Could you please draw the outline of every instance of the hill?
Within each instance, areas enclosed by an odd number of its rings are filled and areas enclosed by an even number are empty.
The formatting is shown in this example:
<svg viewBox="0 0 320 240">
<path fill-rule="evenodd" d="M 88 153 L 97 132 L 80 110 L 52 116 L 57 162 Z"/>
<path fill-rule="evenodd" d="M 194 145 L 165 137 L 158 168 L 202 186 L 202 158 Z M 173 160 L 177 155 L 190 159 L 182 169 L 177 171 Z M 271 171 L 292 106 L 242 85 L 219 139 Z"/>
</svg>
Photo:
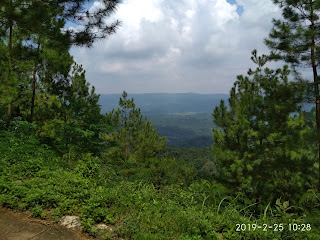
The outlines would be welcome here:
<svg viewBox="0 0 320 240">
<path fill-rule="evenodd" d="M 229 95 L 225 94 L 208 94 L 186 93 L 176 93 L 172 94 L 168 93 L 145 93 L 143 94 L 128 94 L 128 98 L 134 98 L 134 101 L 137 107 L 139 107 L 144 115 L 148 116 L 155 115 L 160 115 L 168 113 L 203 112 L 212 113 L 214 107 L 218 105 L 221 99 L 226 100 Z M 99 102 L 102 107 L 102 112 L 106 112 L 110 111 L 114 108 L 118 107 L 119 98 L 121 97 L 121 94 L 101 94 Z"/>
<path fill-rule="evenodd" d="M 212 116 L 213 109 L 219 105 L 221 99 L 228 103 L 229 94 L 208 94 L 186 93 L 146 93 L 142 94 L 129 94 L 128 98 L 134 98 L 135 105 L 140 108 L 143 115 L 147 116 L 163 137 L 165 135 L 168 139 L 168 145 L 180 147 L 205 147 L 212 144 L 212 132 L 211 130 L 214 126 Z M 121 94 L 102 94 L 100 97 L 99 103 L 102 109 L 102 113 L 108 112 L 115 108 L 118 108 L 118 104 Z M 307 103 L 302 105 L 302 110 L 309 111 L 314 107 L 314 104 Z"/>
<path fill-rule="evenodd" d="M 134 98 L 135 105 L 140 108 L 143 115 L 147 116 L 163 137 L 165 135 L 168 139 L 168 145 L 183 147 L 202 147 L 212 145 L 212 133 L 211 129 L 213 128 L 212 115 L 214 107 L 218 106 L 221 99 L 225 100 L 229 99 L 227 94 L 207 94 L 185 93 L 177 93 L 173 94 L 165 93 L 147 93 L 145 94 L 129 94 L 128 98 Z M 121 95 L 119 94 L 100 95 L 100 103 L 102 107 L 102 112 L 107 112 L 118 107 L 118 102 Z"/>
</svg>

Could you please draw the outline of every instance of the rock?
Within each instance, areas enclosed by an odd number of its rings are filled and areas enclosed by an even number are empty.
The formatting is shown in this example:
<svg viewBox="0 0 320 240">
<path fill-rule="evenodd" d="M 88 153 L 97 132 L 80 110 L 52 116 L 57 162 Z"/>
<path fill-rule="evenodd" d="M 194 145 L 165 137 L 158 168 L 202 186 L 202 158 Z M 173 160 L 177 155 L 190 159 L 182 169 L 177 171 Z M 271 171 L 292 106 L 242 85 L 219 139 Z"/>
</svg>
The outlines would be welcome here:
<svg viewBox="0 0 320 240">
<path fill-rule="evenodd" d="M 94 225 L 94 227 L 98 228 L 96 229 L 107 231 L 111 233 L 114 231 L 114 227 L 113 226 L 109 226 L 105 224 L 99 223 L 101 224 Z"/>
<path fill-rule="evenodd" d="M 73 229 L 73 230 L 80 229 L 81 224 L 80 223 L 80 217 L 78 216 L 64 216 L 64 218 L 63 216 L 59 222 L 59 224 L 66 227 L 66 228 Z"/>
</svg>

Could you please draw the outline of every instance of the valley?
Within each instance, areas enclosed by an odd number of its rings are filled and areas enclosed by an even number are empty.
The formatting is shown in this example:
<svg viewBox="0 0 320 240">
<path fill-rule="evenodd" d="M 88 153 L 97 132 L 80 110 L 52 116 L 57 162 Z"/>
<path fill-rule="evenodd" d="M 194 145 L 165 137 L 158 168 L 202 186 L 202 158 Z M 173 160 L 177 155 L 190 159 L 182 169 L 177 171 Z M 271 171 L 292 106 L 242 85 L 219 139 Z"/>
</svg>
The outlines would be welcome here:
<svg viewBox="0 0 320 240">
<path fill-rule="evenodd" d="M 212 113 L 214 108 L 219 105 L 221 99 L 227 101 L 228 95 L 226 94 L 210 94 L 180 93 L 172 94 L 166 93 L 148 93 L 144 94 L 129 94 L 128 97 L 133 98 L 137 108 L 141 108 L 141 113 L 149 119 L 160 134 L 167 137 L 169 146 L 184 147 L 206 147 L 212 145 L 212 129 L 214 126 L 212 118 Z M 112 94 L 108 95 L 100 95 L 100 102 L 103 113 L 118 107 L 118 102 L 121 95 L 119 94 Z"/>
</svg>

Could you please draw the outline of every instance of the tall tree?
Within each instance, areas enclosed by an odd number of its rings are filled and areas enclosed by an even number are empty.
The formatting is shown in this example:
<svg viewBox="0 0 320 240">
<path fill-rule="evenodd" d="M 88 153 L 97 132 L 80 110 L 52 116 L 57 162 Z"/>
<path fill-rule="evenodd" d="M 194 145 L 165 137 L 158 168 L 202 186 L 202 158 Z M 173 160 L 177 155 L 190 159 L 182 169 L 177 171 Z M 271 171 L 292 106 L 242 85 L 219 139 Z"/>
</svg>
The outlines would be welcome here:
<svg viewBox="0 0 320 240">
<path fill-rule="evenodd" d="M 85 77 L 85 72 L 80 65 L 74 64 L 71 71 L 65 86 L 62 87 L 64 91 L 62 95 L 51 95 L 45 91 L 39 94 L 37 101 L 37 108 L 38 114 L 35 118 L 35 122 L 38 127 L 38 134 L 44 143 L 50 145 L 60 153 L 63 154 L 84 153 L 82 152 L 98 154 L 102 147 L 102 141 L 100 137 L 105 131 L 106 124 L 105 117 L 100 114 L 100 105 L 98 104 L 99 96 L 95 92 L 95 88 L 90 86 Z"/>
<path fill-rule="evenodd" d="M 229 105 L 229 111 L 222 100 L 220 106 L 215 108 L 213 115 L 215 124 L 219 128 L 214 130 L 213 134 L 214 142 L 214 155 L 219 171 L 219 180 L 234 191 L 242 191 L 249 197 L 267 201 L 271 201 L 281 196 L 287 199 L 292 198 L 296 192 L 300 192 L 311 186 L 311 181 L 307 178 L 311 175 L 313 168 L 313 161 L 308 156 L 308 146 L 304 146 L 303 137 L 308 130 L 304 125 L 302 114 L 294 117 L 290 114 L 299 111 L 298 104 L 301 100 L 300 85 L 289 81 L 289 70 L 287 66 L 281 69 L 273 70 L 263 67 L 267 60 L 266 56 L 258 57 L 254 50 L 252 59 L 258 66 L 255 71 L 249 70 L 247 76 L 239 76 L 230 92 Z"/>
<path fill-rule="evenodd" d="M 117 20 L 110 24 L 106 23 L 106 18 L 110 16 L 116 9 L 118 2 L 117 0 L 103 0 L 96 4 L 92 11 L 87 9 L 88 3 L 96 2 L 92 0 L 43 0 L 39 1 L 27 0 L 5 0 L 0 2 L 0 39 L 5 50 L 7 63 L 1 62 L 1 65 L 7 70 L 7 74 L 1 76 L 0 89 L 1 95 L 5 97 L 2 104 L 8 104 L 6 115 L 10 118 L 11 114 L 12 104 L 19 94 L 18 87 L 21 83 L 16 77 L 18 69 L 18 60 L 21 54 L 18 49 L 29 49 L 31 53 L 27 58 L 33 62 L 33 65 L 29 70 L 31 80 L 30 115 L 30 121 L 33 121 L 34 115 L 34 108 L 37 80 L 40 79 L 39 71 L 45 60 L 41 57 L 41 53 L 46 48 L 54 49 L 62 52 L 61 47 L 69 49 L 71 45 L 82 46 L 91 46 L 96 40 L 104 38 L 115 32 L 120 23 Z M 15 47 L 17 51 L 18 58 L 15 58 L 14 53 Z M 56 83 L 56 78 L 51 80 Z M 69 25 L 73 27 L 65 28 Z M 7 91 L 1 90 L 2 89 L 7 89 Z"/>
<path fill-rule="evenodd" d="M 21 41 L 15 39 L 15 29 L 19 20 L 21 20 L 21 15 L 22 1 L 5 0 L 0 2 L 0 36 L 2 51 L 4 54 L 4 58 L 1 58 L 1 64 L 5 71 L 1 71 L 0 81 L 0 85 L 1 103 L 7 105 L 6 114 L 9 119 L 12 112 L 12 104 L 14 99 L 17 95 L 17 76 L 15 73 L 14 68 L 17 64 L 15 61 L 14 51 L 16 46 L 21 45 Z"/>
<path fill-rule="evenodd" d="M 318 189 L 320 192 L 320 102 L 319 85 L 320 83 L 318 73 L 320 61 L 320 2 L 317 0 L 274 0 L 274 3 L 278 5 L 283 11 L 283 20 L 273 20 L 273 28 L 268 39 L 265 40 L 266 45 L 272 50 L 270 58 L 276 60 L 283 60 L 295 67 L 304 66 L 312 68 L 313 78 L 313 98 L 316 105 L 316 122 L 318 150 L 319 173 L 318 180 Z"/>
</svg>

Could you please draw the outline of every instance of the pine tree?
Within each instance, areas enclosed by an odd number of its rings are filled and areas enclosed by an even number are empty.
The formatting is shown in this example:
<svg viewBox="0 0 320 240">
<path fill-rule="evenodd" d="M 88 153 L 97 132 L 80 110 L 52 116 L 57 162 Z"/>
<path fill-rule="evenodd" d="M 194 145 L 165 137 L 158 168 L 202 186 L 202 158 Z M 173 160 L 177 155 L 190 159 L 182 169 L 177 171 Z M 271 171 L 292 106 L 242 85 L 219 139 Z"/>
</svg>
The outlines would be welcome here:
<svg viewBox="0 0 320 240">
<path fill-rule="evenodd" d="M 35 116 L 35 122 L 38 127 L 38 134 L 46 144 L 50 145 L 61 154 L 82 153 L 91 153 L 99 155 L 103 147 L 103 141 L 100 137 L 100 134 L 104 133 L 107 127 L 106 120 L 100 113 L 99 96 L 95 92 L 95 88 L 90 86 L 85 77 L 85 72 L 81 65 L 74 64 L 67 83 L 63 88 L 64 94 L 60 96 L 48 94 L 48 90 L 39 94 L 37 101 L 37 105 L 36 109 L 39 114 Z"/>
<path fill-rule="evenodd" d="M 106 23 L 106 18 L 110 16 L 114 12 L 115 12 L 120 1 L 118 0 L 103 0 L 99 2 L 99 6 L 93 12 L 89 12 L 85 7 L 88 2 L 93 2 L 95 1 L 81 0 L 62 0 L 56 3 L 58 8 L 63 10 L 59 12 L 59 17 L 63 18 L 66 22 L 70 22 L 77 26 L 73 29 L 69 29 L 64 32 L 71 38 L 71 44 L 79 46 L 86 46 L 91 47 L 94 42 L 99 39 L 103 39 L 116 32 L 117 29 L 120 25 L 120 21 L 117 20 L 109 24 Z M 53 0 L 46 0 L 51 2 Z"/>
<path fill-rule="evenodd" d="M 21 48 L 21 39 L 14 37 L 19 34 L 15 31 L 17 24 L 21 19 L 21 10 L 23 7 L 23 3 L 19 0 L 15 1 L 11 0 L 6 0 L 0 2 L 0 30 L 1 52 L 5 54 L 2 56 L 0 64 L 2 68 L 0 75 L 0 93 L 1 97 L 0 104 L 2 105 L 2 109 L 5 110 L 7 118 L 10 119 L 12 112 L 12 105 L 18 94 L 17 90 L 18 86 L 18 79 L 17 73 L 13 70 L 20 64 L 15 61 L 17 55 L 15 50 Z"/>
<path fill-rule="evenodd" d="M 313 90 L 312 98 L 316 105 L 316 126 L 317 130 L 318 156 L 319 173 L 318 180 L 318 189 L 320 192 L 320 99 L 319 86 L 320 82 L 318 73 L 320 61 L 320 47 L 319 43 L 320 39 L 320 2 L 316 0 L 274 0 L 274 3 L 278 5 L 282 10 L 284 20 L 273 20 L 274 26 L 270 34 L 268 39 L 265 40 L 266 45 L 272 50 L 270 58 L 276 60 L 283 60 L 295 67 L 309 67 L 312 69 L 313 77 L 313 82 L 312 86 Z M 306 83 L 306 88 L 308 88 L 309 83 Z"/>
<path fill-rule="evenodd" d="M 112 124 L 116 127 L 115 131 L 111 135 L 111 140 L 115 142 L 116 146 L 111 152 L 111 155 L 121 161 L 126 161 L 133 155 L 138 156 L 139 161 L 143 162 L 150 158 L 158 156 L 163 152 L 166 145 L 166 139 L 159 134 L 147 118 L 142 116 L 140 108 L 136 108 L 133 99 L 127 99 L 127 93 L 124 91 L 119 101 L 119 108 L 107 114 L 107 117 Z"/>
<path fill-rule="evenodd" d="M 281 69 L 274 70 L 263 68 L 267 60 L 266 56 L 258 57 L 254 50 L 252 59 L 258 66 L 255 71 L 249 70 L 247 76 L 239 76 L 230 92 L 229 104 L 230 110 L 225 106 L 223 100 L 213 113 L 214 122 L 218 128 L 213 131 L 214 145 L 214 157 L 218 166 L 220 181 L 234 191 L 241 191 L 251 198 L 267 201 L 272 201 L 281 196 L 287 199 L 311 186 L 311 182 L 309 178 L 313 172 L 313 159 L 308 158 L 308 147 L 304 143 L 303 135 L 310 130 L 306 128 L 301 114 L 295 117 L 290 115 L 295 112 L 299 112 L 298 104 L 301 100 L 300 85 L 289 81 L 289 70 L 286 65 Z"/>
<path fill-rule="evenodd" d="M 43 82 L 39 83 L 39 80 L 46 79 L 48 85 L 53 89 L 61 88 L 61 84 L 67 85 L 66 67 L 70 69 L 73 61 L 67 63 L 62 60 L 62 55 L 67 56 L 67 60 L 71 60 L 67 53 L 71 45 L 84 46 L 91 46 L 96 40 L 104 38 L 114 33 L 119 25 L 119 20 L 107 25 L 106 20 L 116 9 L 118 1 L 114 0 L 105 0 L 101 1 L 99 6 L 94 11 L 90 12 L 86 8 L 88 0 L 64 0 L 60 1 L 50 0 L 33 1 L 29 0 L 5 0 L 0 2 L 0 46 L 5 54 L 5 58 L 0 60 L 1 68 L 5 70 L 0 73 L 0 92 L 1 96 L 0 109 L 6 110 L 6 114 L 9 120 L 12 114 L 12 109 L 18 108 L 16 115 L 20 115 L 20 107 L 28 107 L 30 111 L 28 119 L 31 123 L 34 118 L 35 100 L 38 87 L 42 88 Z M 17 104 L 21 95 L 26 95 L 27 90 L 24 93 L 20 92 L 20 86 L 27 87 L 29 83 L 31 89 L 29 101 L 24 101 L 23 106 Z M 73 29 L 64 29 L 67 22 L 71 23 L 77 27 Z M 24 75 L 24 79 L 20 78 L 22 72 L 27 72 L 29 79 Z M 44 68 L 47 76 L 41 76 L 40 71 L 44 72 Z M 26 68 L 25 62 L 32 63 Z M 63 67 L 59 62 L 66 63 Z M 21 62 L 25 71 L 22 71 Z M 61 54 L 54 54 L 55 51 Z M 56 59 L 51 59 L 55 55 Z"/>
</svg>

